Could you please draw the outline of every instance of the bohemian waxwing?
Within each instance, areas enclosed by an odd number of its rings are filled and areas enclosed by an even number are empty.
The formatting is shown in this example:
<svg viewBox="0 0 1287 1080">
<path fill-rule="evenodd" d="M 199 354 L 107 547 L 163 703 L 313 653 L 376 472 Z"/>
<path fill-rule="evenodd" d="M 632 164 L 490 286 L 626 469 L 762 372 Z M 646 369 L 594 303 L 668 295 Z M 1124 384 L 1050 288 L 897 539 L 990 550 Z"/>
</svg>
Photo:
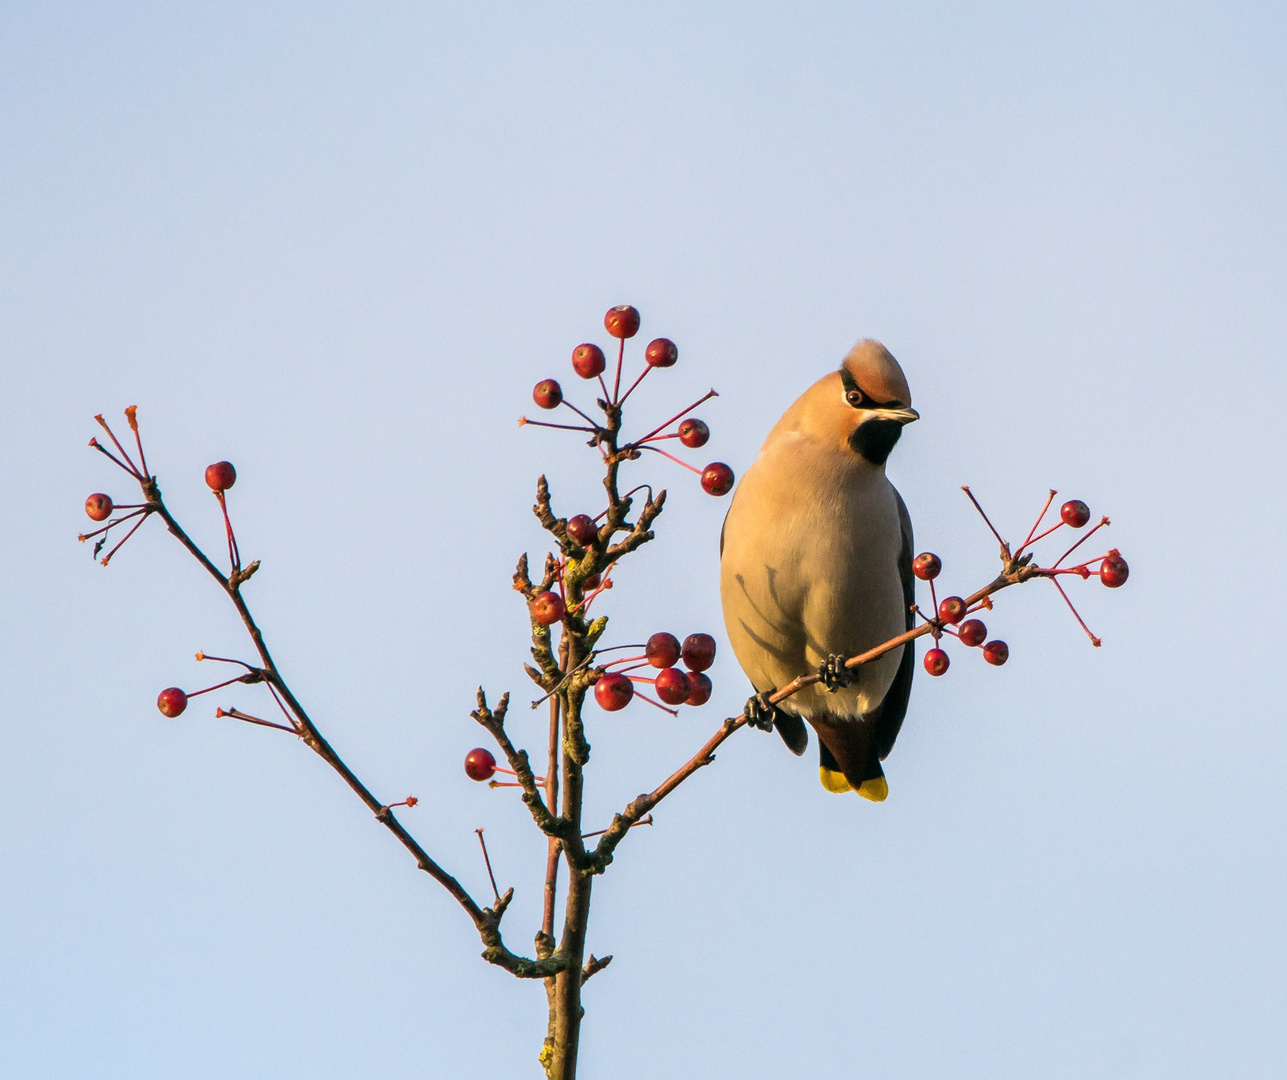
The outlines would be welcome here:
<svg viewBox="0 0 1287 1080">
<path fill-rule="evenodd" d="M 806 719 L 819 735 L 822 785 L 832 792 L 854 790 L 872 801 L 882 801 L 889 791 L 880 763 L 891 751 L 907 708 L 915 660 L 910 643 L 855 669 L 844 669 L 843 659 L 874 647 L 914 627 L 913 531 L 906 507 L 885 473 L 885 462 L 905 425 L 917 419 L 905 377 L 895 358 L 876 340 L 863 340 L 849 352 L 839 370 L 826 375 L 806 391 L 776 424 L 737 487 L 721 534 L 721 592 L 725 624 L 734 653 L 758 694 L 747 703 L 746 716 L 756 727 L 776 727 L 787 746 L 798 755 L 807 747 Z M 802 674 L 816 671 L 823 677 L 775 706 L 767 703 L 768 694 Z"/>
</svg>

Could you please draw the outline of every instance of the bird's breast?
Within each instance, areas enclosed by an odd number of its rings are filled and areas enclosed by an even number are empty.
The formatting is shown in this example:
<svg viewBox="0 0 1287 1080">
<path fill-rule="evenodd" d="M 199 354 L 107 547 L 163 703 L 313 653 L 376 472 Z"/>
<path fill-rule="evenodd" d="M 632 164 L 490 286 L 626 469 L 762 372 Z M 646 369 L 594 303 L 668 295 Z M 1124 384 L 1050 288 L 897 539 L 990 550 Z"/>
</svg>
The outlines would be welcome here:
<svg viewBox="0 0 1287 1080">
<path fill-rule="evenodd" d="M 720 571 L 726 626 L 734 653 L 758 690 L 780 685 L 819 666 L 830 654 L 853 655 L 880 644 L 905 630 L 902 584 L 897 564 L 902 542 L 897 496 L 882 470 L 833 453 L 812 454 L 797 445 L 784 454 L 763 453 L 743 479 L 727 519 Z M 807 715 L 821 706 L 834 713 L 864 713 L 881 702 L 902 656 L 899 648 L 872 664 L 857 668 L 855 686 L 831 696 L 822 687 L 812 687 L 790 699 L 791 707 Z"/>
</svg>

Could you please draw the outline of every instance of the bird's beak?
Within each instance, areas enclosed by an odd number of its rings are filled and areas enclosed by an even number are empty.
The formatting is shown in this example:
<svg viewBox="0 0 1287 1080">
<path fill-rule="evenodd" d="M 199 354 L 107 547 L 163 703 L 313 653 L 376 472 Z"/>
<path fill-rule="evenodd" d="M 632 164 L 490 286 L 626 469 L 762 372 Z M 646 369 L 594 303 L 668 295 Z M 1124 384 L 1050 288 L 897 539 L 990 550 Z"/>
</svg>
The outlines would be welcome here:
<svg viewBox="0 0 1287 1080">
<path fill-rule="evenodd" d="M 887 409 L 874 410 L 874 415 L 883 420 L 892 420 L 904 425 L 911 423 L 920 418 L 918 412 L 908 406 L 907 408 Z"/>
</svg>

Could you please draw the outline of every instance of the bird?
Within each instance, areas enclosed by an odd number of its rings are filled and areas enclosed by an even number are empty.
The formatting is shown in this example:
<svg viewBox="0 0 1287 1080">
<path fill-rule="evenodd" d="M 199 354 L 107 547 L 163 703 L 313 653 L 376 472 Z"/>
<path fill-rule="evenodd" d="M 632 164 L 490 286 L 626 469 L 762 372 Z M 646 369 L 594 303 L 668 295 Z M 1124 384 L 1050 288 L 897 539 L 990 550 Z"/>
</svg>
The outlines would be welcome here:
<svg viewBox="0 0 1287 1080">
<path fill-rule="evenodd" d="M 914 646 L 909 642 L 858 668 L 846 669 L 843 660 L 888 641 L 914 627 L 913 529 L 906 505 L 884 472 L 886 462 L 906 425 L 918 419 L 902 367 L 879 341 L 864 338 L 851 349 L 840 366 L 807 389 L 774 426 L 735 489 L 720 537 L 721 597 L 726 630 L 734 655 L 755 689 L 743 712 L 753 727 L 776 729 L 791 752 L 801 756 L 809 743 L 805 722 L 818 734 L 821 784 L 830 792 L 854 791 L 873 802 L 885 801 L 889 788 L 881 763 L 890 753 L 907 711 L 915 662 Z M 822 678 L 774 706 L 767 700 L 773 690 L 810 671 Z"/>
</svg>

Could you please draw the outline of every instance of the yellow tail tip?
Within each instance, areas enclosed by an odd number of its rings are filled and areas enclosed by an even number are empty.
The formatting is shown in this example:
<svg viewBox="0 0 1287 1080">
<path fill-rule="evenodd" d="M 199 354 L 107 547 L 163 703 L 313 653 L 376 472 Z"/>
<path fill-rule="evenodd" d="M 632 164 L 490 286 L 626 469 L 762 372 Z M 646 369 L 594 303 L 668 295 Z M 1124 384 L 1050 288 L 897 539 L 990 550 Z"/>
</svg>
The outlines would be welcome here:
<svg viewBox="0 0 1287 1080">
<path fill-rule="evenodd" d="M 849 782 L 841 772 L 829 769 L 824 766 L 819 769 L 822 786 L 830 793 L 843 793 L 853 790 Z"/>
<path fill-rule="evenodd" d="M 889 790 L 886 778 L 882 775 L 878 777 L 864 781 L 858 789 L 858 794 L 864 798 L 874 802 L 883 802 L 887 798 Z"/>
</svg>

